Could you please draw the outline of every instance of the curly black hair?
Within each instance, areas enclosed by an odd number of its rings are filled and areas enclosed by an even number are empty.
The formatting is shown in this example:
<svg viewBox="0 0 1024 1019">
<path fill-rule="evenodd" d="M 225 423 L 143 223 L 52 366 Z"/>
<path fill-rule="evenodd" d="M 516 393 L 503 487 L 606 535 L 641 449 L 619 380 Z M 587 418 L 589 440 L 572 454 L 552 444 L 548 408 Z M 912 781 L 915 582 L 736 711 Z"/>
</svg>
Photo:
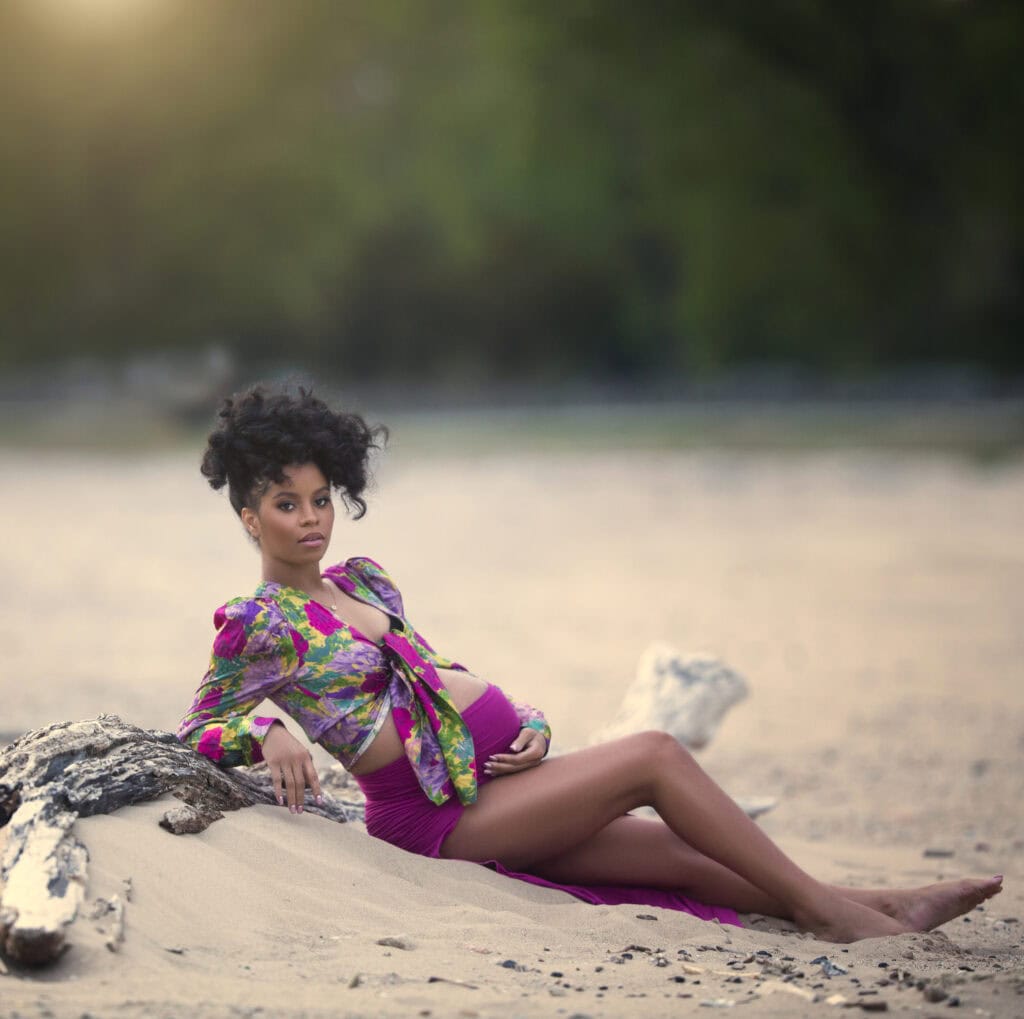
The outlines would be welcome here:
<svg viewBox="0 0 1024 1019">
<path fill-rule="evenodd" d="M 361 496 L 368 482 L 370 450 L 382 448 L 387 439 L 387 428 L 368 425 L 358 414 L 333 411 L 304 387 L 295 394 L 284 391 L 270 392 L 260 384 L 225 400 L 219 414 L 219 424 L 209 436 L 200 471 L 216 491 L 227 485 L 231 505 L 239 515 L 244 507 L 254 508 L 271 483 L 283 483 L 286 466 L 313 462 L 323 473 L 331 487 L 337 490 L 356 520 L 366 513 L 366 502 Z"/>
</svg>

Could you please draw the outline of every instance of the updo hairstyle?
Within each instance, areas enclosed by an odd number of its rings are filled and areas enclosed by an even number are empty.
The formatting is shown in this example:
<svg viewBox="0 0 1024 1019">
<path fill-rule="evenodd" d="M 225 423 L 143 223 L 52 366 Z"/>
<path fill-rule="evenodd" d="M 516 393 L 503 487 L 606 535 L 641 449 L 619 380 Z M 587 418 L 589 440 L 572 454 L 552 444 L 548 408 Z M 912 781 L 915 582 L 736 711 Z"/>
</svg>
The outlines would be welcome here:
<svg viewBox="0 0 1024 1019">
<path fill-rule="evenodd" d="M 297 395 L 285 392 L 270 393 L 259 384 L 226 400 L 219 414 L 219 423 L 210 436 L 200 469 L 215 491 L 227 485 L 230 503 L 239 516 L 244 506 L 255 510 L 260 498 L 272 483 L 283 483 L 285 467 L 313 462 L 321 471 L 332 488 L 337 490 L 356 520 L 365 514 L 366 504 L 362 494 L 368 482 L 370 451 L 384 446 L 388 430 L 382 426 L 369 427 L 359 414 L 335 412 L 304 388 L 299 388 Z"/>
</svg>

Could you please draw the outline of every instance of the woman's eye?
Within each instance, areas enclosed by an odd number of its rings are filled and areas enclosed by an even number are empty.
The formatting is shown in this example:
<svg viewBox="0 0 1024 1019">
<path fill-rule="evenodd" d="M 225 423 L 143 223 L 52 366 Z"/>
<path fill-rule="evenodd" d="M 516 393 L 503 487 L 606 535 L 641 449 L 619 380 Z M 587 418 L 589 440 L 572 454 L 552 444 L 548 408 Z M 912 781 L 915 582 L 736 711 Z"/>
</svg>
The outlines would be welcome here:
<svg viewBox="0 0 1024 1019">
<path fill-rule="evenodd" d="M 284 511 L 289 511 L 294 508 L 294 503 L 287 501 L 282 501 L 277 504 L 277 509 Z"/>
<path fill-rule="evenodd" d="M 317 506 L 324 507 L 330 504 L 331 500 L 329 496 L 320 496 L 315 501 Z"/>
</svg>

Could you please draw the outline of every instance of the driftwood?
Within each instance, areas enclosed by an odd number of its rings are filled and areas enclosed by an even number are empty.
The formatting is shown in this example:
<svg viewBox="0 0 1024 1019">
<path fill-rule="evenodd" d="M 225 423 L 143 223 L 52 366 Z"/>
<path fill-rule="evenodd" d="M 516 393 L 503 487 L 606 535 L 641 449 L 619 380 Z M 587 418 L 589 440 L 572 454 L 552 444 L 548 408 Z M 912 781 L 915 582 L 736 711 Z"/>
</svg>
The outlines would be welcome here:
<svg viewBox="0 0 1024 1019">
<path fill-rule="evenodd" d="M 656 643 L 649 646 L 638 662 L 636 678 L 627 689 L 612 724 L 592 734 L 591 745 L 637 732 L 654 729 L 667 732 L 689 749 L 701 749 L 709 743 L 727 711 L 747 696 L 748 688 L 744 678 L 719 660 L 708 656 L 683 656 L 668 644 Z"/>
<path fill-rule="evenodd" d="M 88 852 L 72 831 L 77 817 L 106 813 L 169 793 L 182 802 L 165 811 L 159 824 L 174 834 L 200 832 L 228 811 L 275 800 L 266 767 L 221 769 L 182 744 L 169 732 L 141 729 L 109 714 L 96 719 L 59 723 L 25 734 L 0 752 L 0 828 L 6 828 L 7 841 L 0 863 L 0 952 L 23 964 L 42 964 L 54 960 L 65 948 L 68 927 L 77 915 L 86 891 Z M 647 729 L 663 729 L 694 750 L 707 744 L 727 710 L 746 695 L 746 684 L 740 676 L 713 658 L 684 658 L 667 645 L 653 645 L 641 659 L 636 680 L 628 690 L 614 724 L 594 736 L 596 741 Z M 362 798 L 339 765 L 320 777 L 326 801 L 322 807 L 307 799 L 304 809 L 339 822 L 363 820 Z M 93 904 L 93 917 L 110 921 L 109 948 L 115 952 L 123 936 L 124 902 L 116 896 Z M 771 807 L 772 800 L 741 804 L 753 816 Z"/>
<path fill-rule="evenodd" d="M 627 689 L 611 724 L 595 732 L 589 742 L 593 744 L 648 730 L 660 730 L 668 733 L 689 750 L 703 749 L 712 739 L 726 713 L 748 695 L 748 686 L 743 677 L 720 660 L 706 655 L 685 656 L 668 644 L 658 642 L 650 645 L 639 660 L 635 679 Z M 738 798 L 738 804 L 748 816 L 755 818 L 775 807 L 777 801 L 773 796 Z M 651 808 L 641 808 L 638 813 L 655 814 Z"/>
<path fill-rule="evenodd" d="M 275 801 L 266 768 L 222 770 L 180 743 L 172 734 L 133 726 L 110 714 L 92 720 L 59 723 L 28 733 L 0 752 L 0 828 L 7 827 L 7 841 L 0 864 L 0 951 L 10 958 L 29 965 L 51 962 L 64 949 L 67 926 L 74 920 L 85 892 L 88 852 L 72 831 L 76 817 L 105 813 L 169 793 L 183 802 L 167 811 L 160 824 L 174 833 L 201 831 L 228 810 Z M 358 819 L 363 814 L 359 804 L 338 802 L 327 791 L 323 807 L 309 801 L 304 809 L 339 822 Z"/>
</svg>

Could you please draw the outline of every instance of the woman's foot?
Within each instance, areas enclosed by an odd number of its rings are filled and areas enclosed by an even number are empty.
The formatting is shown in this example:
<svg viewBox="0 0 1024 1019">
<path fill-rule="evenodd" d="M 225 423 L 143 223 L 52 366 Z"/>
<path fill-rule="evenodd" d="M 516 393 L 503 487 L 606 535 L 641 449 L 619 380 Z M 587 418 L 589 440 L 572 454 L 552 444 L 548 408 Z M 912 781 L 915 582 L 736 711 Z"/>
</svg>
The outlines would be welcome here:
<svg viewBox="0 0 1024 1019">
<path fill-rule="evenodd" d="M 911 932 L 912 928 L 895 918 L 864 905 L 836 895 L 833 899 L 830 895 L 827 905 L 805 912 L 794 910 L 793 920 L 801 929 L 809 931 L 821 940 L 844 943 L 870 938 L 892 936 Z"/>
<path fill-rule="evenodd" d="M 913 931 L 928 931 L 970 911 L 1002 890 L 1002 875 L 985 879 L 965 879 L 942 882 L 915 889 L 900 891 L 892 893 L 891 908 L 883 910 L 895 920 L 906 925 Z"/>
</svg>

